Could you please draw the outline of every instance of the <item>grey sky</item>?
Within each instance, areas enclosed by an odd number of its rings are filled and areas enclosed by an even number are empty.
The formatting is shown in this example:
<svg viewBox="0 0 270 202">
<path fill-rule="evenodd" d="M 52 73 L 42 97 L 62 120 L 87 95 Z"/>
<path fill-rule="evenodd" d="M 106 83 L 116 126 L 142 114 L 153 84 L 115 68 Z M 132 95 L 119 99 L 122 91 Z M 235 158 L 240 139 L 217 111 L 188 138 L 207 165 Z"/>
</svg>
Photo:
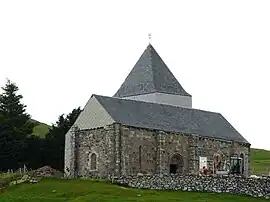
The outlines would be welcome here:
<svg viewBox="0 0 270 202">
<path fill-rule="evenodd" d="M 270 134 L 268 129 L 270 109 L 269 87 L 270 47 L 270 0 L 252 1 L 230 1 L 205 1 L 116 1 L 70 1 L 66 0 L 60 1 L 51 0 L 43 1 L 4 1 L 0 2 L 0 86 L 4 85 L 7 77 L 18 84 L 28 111 L 33 118 L 49 124 L 56 121 L 60 114 L 69 112 L 74 108 L 79 106 L 84 107 L 92 93 L 111 96 L 115 93 L 148 44 L 148 33 L 152 32 L 152 44 L 184 88 L 189 93 L 193 96 L 193 107 L 222 113 L 227 120 L 251 143 L 253 147 L 270 149 Z"/>
</svg>

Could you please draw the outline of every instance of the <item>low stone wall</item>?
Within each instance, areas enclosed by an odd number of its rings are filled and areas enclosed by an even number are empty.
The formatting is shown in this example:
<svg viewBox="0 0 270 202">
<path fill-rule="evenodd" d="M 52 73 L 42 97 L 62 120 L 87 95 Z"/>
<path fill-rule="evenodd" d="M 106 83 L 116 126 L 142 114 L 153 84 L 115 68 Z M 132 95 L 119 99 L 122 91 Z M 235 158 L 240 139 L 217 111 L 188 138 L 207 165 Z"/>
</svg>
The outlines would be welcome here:
<svg viewBox="0 0 270 202">
<path fill-rule="evenodd" d="M 269 200 L 270 194 L 270 177 L 259 179 L 248 178 L 228 176 L 209 176 L 187 175 L 155 175 L 151 176 L 141 175 L 136 176 L 122 176 L 118 178 L 111 178 L 112 183 L 118 184 L 123 186 L 127 186 L 135 188 L 147 189 L 162 190 L 178 190 L 187 191 L 204 192 L 227 193 L 245 195 L 256 197 L 264 197 Z"/>
</svg>

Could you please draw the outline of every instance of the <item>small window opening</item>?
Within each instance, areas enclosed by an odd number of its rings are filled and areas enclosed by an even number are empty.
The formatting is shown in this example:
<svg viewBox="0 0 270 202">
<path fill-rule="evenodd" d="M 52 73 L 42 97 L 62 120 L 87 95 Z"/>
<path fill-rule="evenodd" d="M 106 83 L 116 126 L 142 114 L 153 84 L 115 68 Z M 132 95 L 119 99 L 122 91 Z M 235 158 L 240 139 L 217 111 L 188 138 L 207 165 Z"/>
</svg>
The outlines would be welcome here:
<svg viewBox="0 0 270 202">
<path fill-rule="evenodd" d="M 139 168 L 141 172 L 142 164 L 141 159 L 142 155 L 141 157 L 142 150 L 142 147 L 140 145 L 139 148 Z"/>
<path fill-rule="evenodd" d="M 91 159 L 90 162 L 91 163 L 90 168 L 92 170 L 96 170 L 96 154 L 94 153 L 92 153 L 90 159 Z"/>
</svg>

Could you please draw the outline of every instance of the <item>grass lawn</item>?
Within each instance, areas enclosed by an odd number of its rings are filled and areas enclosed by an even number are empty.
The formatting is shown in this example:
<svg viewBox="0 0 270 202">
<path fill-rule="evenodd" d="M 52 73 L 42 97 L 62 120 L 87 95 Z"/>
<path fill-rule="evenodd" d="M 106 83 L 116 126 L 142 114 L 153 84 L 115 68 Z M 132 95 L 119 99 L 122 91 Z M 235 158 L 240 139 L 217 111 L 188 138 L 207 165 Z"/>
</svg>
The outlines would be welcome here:
<svg viewBox="0 0 270 202">
<path fill-rule="evenodd" d="M 251 165 L 252 171 L 251 169 L 252 174 L 269 174 L 270 170 L 270 151 L 259 149 L 251 149 Z"/>
<path fill-rule="evenodd" d="M 79 202 L 87 202 L 104 201 L 117 202 L 140 201 L 163 202 L 172 201 L 195 202 L 228 202 L 235 201 L 239 202 L 244 201 L 254 202 L 259 201 L 268 201 L 270 200 L 253 198 L 242 196 L 238 196 L 226 194 L 198 193 L 194 193 L 178 191 L 163 191 L 141 190 L 120 187 L 116 185 L 112 185 L 106 182 L 99 182 L 88 180 L 66 180 L 46 179 L 37 184 L 24 184 L 11 187 L 7 190 L 3 190 L 0 194 L 0 202 L 58 202 L 62 201 Z"/>
<path fill-rule="evenodd" d="M 48 125 L 44 123 L 39 123 L 38 121 L 38 123 L 33 129 L 33 134 L 42 138 L 46 138 L 45 137 L 49 130 L 51 126 Z"/>
</svg>

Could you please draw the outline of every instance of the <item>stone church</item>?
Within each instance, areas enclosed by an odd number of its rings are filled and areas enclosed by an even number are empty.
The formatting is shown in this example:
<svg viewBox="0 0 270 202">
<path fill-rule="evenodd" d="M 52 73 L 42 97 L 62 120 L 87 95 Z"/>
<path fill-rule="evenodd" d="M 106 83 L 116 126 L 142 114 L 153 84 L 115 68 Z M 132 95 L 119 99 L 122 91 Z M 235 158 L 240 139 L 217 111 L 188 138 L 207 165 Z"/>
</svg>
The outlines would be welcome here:
<svg viewBox="0 0 270 202">
<path fill-rule="evenodd" d="M 202 170 L 207 170 L 212 174 L 224 174 L 233 173 L 248 176 L 250 172 L 250 143 L 219 113 L 201 110 L 192 108 L 192 97 L 178 81 L 151 44 L 149 44 L 123 83 L 113 97 L 93 94 L 72 127 L 65 136 L 65 173 L 67 177 L 97 176 L 101 177 L 127 175 L 135 175 L 139 173 L 150 174 L 163 173 L 197 174 Z"/>
</svg>

